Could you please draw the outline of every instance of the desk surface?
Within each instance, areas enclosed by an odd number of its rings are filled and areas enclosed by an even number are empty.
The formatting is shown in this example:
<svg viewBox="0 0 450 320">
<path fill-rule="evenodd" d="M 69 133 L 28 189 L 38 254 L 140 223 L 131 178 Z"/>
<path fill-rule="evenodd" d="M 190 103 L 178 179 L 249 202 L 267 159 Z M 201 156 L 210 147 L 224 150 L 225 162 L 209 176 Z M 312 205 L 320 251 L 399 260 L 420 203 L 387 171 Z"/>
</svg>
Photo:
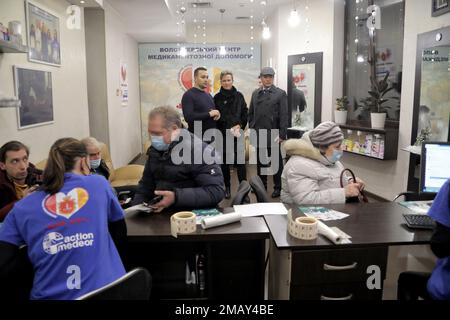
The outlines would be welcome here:
<svg viewBox="0 0 450 320">
<path fill-rule="evenodd" d="M 411 213 L 407 209 L 395 202 L 384 202 L 382 203 L 350 204 L 332 205 L 323 205 L 325 207 L 349 214 L 350 216 L 341 220 L 327 221 L 324 223 L 330 227 L 336 226 L 337 227 L 352 237 L 352 244 L 338 245 L 348 247 L 386 245 L 400 245 L 423 244 L 429 243 L 432 233 L 428 230 L 409 229 L 406 225 L 402 213 Z M 320 235 L 314 240 L 300 240 L 293 237 L 287 232 L 287 216 L 264 216 L 276 245 L 280 249 L 316 249 L 328 247 L 333 248 L 338 248 L 331 241 Z M 293 218 L 303 215 L 296 206 L 292 206 Z"/>
<path fill-rule="evenodd" d="M 209 241 L 232 240 L 244 240 L 269 239 L 269 231 L 263 217 L 258 217 L 244 218 L 239 222 L 204 230 L 200 225 L 197 225 L 197 230 L 194 234 L 178 235 L 178 238 L 174 238 L 171 234 L 170 223 L 170 219 L 171 213 L 154 213 L 150 214 L 144 213 L 133 213 L 126 216 L 127 231 L 129 241 Z M 226 212 L 230 212 L 232 208 L 223 210 Z"/>
</svg>

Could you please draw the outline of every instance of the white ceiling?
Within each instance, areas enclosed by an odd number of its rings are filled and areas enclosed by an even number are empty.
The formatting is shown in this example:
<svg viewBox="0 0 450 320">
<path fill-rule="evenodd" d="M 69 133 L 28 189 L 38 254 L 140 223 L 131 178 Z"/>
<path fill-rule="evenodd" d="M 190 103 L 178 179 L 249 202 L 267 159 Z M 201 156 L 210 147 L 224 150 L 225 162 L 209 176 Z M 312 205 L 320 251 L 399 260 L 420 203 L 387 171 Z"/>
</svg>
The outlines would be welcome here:
<svg viewBox="0 0 450 320">
<path fill-rule="evenodd" d="M 176 13 L 182 5 L 187 9 L 184 18 L 187 24 L 194 24 L 194 19 L 201 21 L 206 20 L 206 26 L 210 25 L 221 24 L 221 14 L 218 9 L 225 9 L 223 16 L 223 24 L 251 24 L 251 20 L 236 20 L 236 16 L 245 16 L 249 17 L 253 14 L 255 26 L 261 23 L 263 16 L 269 16 L 279 5 L 292 3 L 294 0 L 267 0 L 267 6 L 260 5 L 261 0 L 219 0 L 103 0 L 109 2 L 112 7 L 122 16 L 126 24 L 127 32 L 129 34 L 139 42 L 169 42 L 184 41 L 186 33 L 185 26 L 176 24 L 181 20 L 181 13 Z M 191 5 L 192 2 L 210 2 L 212 7 L 203 9 L 194 9 Z M 176 34 L 180 34 L 179 38 Z"/>
<path fill-rule="evenodd" d="M 84 2 L 85 3 L 81 3 L 80 0 L 66 0 L 70 3 L 74 5 L 77 5 L 81 7 L 101 7 L 101 5 L 103 2 L 103 0 L 83 0 Z"/>
</svg>

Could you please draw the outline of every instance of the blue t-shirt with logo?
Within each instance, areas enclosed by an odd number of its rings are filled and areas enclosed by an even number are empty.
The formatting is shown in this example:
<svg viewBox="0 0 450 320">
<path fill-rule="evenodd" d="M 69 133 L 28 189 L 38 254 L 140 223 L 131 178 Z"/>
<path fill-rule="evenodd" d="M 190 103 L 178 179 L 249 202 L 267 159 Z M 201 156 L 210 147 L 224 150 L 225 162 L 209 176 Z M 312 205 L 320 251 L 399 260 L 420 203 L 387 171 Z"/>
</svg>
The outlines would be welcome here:
<svg viewBox="0 0 450 320">
<path fill-rule="evenodd" d="M 436 266 L 428 282 L 428 290 L 430 294 L 434 299 L 443 300 L 450 300 L 450 257 L 446 257 L 437 260 Z M 450 178 L 441 188 L 434 201 L 428 213 L 434 220 L 448 228 L 450 228 Z"/>
<path fill-rule="evenodd" d="M 64 186 L 61 191 L 54 195 L 50 195 L 42 191 L 35 192 L 20 201 L 16 202 L 13 208 L 7 216 L 0 230 L 0 240 L 19 246 L 28 245 L 28 255 L 34 267 L 35 275 L 30 299 L 74 299 L 93 290 L 97 289 L 116 280 L 126 273 L 117 250 L 109 233 L 108 222 L 113 222 L 124 218 L 124 213 L 108 182 L 104 177 L 96 175 L 85 176 L 66 172 Z"/>
</svg>

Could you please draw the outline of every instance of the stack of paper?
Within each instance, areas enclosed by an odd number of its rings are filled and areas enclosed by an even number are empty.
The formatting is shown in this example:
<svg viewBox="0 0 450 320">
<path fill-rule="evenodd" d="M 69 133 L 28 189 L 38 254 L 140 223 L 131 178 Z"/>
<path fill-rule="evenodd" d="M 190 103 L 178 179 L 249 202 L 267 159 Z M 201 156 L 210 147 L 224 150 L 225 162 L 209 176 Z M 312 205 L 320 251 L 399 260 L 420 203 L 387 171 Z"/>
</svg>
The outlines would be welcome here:
<svg viewBox="0 0 450 320">
<path fill-rule="evenodd" d="M 407 208 L 415 213 L 420 214 L 427 214 L 433 202 L 434 201 L 402 201 L 404 202 L 399 202 L 399 204 Z"/>
<path fill-rule="evenodd" d="M 235 213 L 240 213 L 242 217 L 249 217 L 267 215 L 287 215 L 287 208 L 281 203 L 278 202 L 274 203 L 257 203 L 242 205 L 233 205 Z"/>
<path fill-rule="evenodd" d="M 196 215 L 196 224 L 201 224 L 203 219 L 210 217 L 222 215 L 222 212 L 214 208 L 212 209 L 198 209 L 191 211 L 194 212 Z"/>
<path fill-rule="evenodd" d="M 299 210 L 305 214 L 306 216 L 313 217 L 315 218 L 323 221 L 338 220 L 348 217 L 349 215 L 341 212 L 326 208 L 322 207 L 299 207 Z"/>
</svg>

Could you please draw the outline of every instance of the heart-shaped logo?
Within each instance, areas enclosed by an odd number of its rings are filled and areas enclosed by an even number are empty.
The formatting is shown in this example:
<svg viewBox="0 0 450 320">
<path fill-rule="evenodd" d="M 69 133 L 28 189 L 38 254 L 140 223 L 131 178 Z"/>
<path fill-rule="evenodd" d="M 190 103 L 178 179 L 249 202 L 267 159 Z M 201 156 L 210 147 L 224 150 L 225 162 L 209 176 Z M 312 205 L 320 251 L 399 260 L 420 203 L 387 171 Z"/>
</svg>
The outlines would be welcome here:
<svg viewBox="0 0 450 320">
<path fill-rule="evenodd" d="M 62 192 L 52 195 L 47 196 L 42 202 L 42 206 L 45 212 L 52 217 L 56 218 L 60 216 L 68 219 L 82 208 L 86 204 L 89 199 L 89 194 L 85 189 L 81 188 L 75 188 L 66 194 Z"/>
</svg>

